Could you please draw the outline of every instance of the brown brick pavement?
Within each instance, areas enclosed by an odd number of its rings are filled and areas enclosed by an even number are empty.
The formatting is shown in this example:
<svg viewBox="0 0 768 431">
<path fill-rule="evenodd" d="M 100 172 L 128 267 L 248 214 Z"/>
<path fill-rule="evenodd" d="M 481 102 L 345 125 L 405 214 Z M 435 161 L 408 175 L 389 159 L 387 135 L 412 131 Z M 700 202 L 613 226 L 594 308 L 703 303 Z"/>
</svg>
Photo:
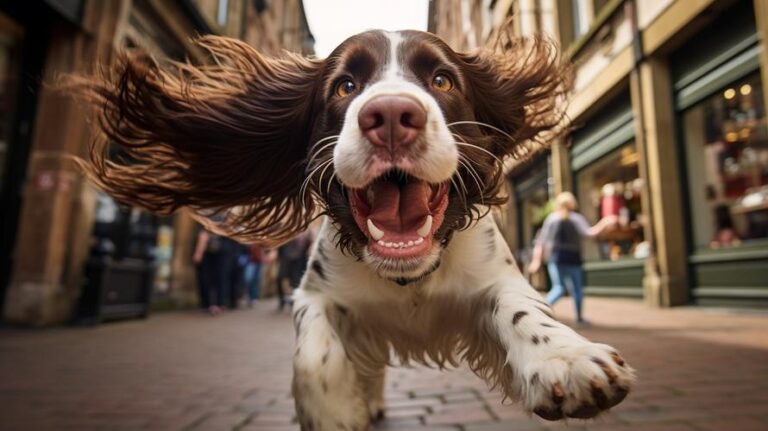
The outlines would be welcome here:
<svg viewBox="0 0 768 431">
<path fill-rule="evenodd" d="M 0 329 L 0 429 L 5 430 L 252 430 L 297 431 L 289 391 L 292 333 L 289 315 L 273 313 L 274 304 L 268 301 L 253 310 L 234 312 L 215 318 L 193 312 L 156 314 L 147 320 L 109 324 L 91 328 L 62 328 L 46 330 Z M 441 372 L 422 368 L 390 370 L 388 389 L 388 418 L 377 430 L 463 430 L 467 431 L 564 429 L 598 431 L 768 431 L 768 314 L 695 309 L 651 310 L 634 301 L 589 298 L 586 307 L 594 327 L 582 331 L 590 338 L 616 345 L 639 371 L 640 383 L 626 401 L 609 414 L 590 422 L 551 423 L 527 416 L 514 406 L 502 406 L 500 396 L 487 390 L 484 384 L 464 370 Z M 570 317 L 570 301 L 563 301 L 555 311 L 566 320 Z"/>
</svg>

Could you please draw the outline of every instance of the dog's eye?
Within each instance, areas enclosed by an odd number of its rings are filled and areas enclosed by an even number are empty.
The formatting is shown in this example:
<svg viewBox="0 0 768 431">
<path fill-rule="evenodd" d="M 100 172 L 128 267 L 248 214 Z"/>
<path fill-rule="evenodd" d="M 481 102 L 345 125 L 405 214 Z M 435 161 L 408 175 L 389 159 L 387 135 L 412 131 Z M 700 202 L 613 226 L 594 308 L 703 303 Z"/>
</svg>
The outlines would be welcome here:
<svg viewBox="0 0 768 431">
<path fill-rule="evenodd" d="M 447 75 L 443 74 L 438 74 L 433 78 L 432 85 L 437 90 L 445 92 L 449 91 L 453 89 L 454 85 L 451 79 Z"/>
<path fill-rule="evenodd" d="M 350 80 L 343 80 L 337 85 L 336 90 L 336 95 L 341 97 L 345 97 L 349 95 L 355 91 L 356 87 L 355 83 Z"/>
</svg>

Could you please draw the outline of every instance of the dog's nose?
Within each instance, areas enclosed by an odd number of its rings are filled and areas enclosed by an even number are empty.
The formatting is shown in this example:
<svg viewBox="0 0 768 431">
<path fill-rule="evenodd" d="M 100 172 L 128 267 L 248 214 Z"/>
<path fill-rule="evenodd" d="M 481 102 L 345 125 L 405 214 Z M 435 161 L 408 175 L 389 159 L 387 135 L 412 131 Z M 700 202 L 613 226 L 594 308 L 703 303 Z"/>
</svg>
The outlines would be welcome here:
<svg viewBox="0 0 768 431">
<path fill-rule="evenodd" d="M 371 144 L 380 147 L 384 147 L 393 152 L 402 147 L 408 146 L 414 142 L 425 127 L 427 114 L 417 101 L 409 97 L 403 96 L 385 95 L 373 98 L 364 105 L 358 114 L 358 123 L 361 130 Z"/>
</svg>

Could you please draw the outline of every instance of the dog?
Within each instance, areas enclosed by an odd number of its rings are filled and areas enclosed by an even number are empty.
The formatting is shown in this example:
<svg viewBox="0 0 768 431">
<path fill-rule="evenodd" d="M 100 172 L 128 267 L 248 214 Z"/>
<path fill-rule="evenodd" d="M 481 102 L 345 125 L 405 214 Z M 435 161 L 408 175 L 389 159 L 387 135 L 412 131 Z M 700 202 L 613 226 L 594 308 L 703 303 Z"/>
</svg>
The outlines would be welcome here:
<svg viewBox="0 0 768 431">
<path fill-rule="evenodd" d="M 543 40 L 501 39 L 500 49 L 458 54 L 433 34 L 416 31 L 368 31 L 347 39 L 324 60 L 288 54 L 269 59 L 240 41 L 206 36 L 197 42 L 211 54 L 212 64 L 199 66 L 178 62 L 161 64 L 142 54 L 123 54 L 98 76 L 73 80 L 72 88 L 99 108 L 96 115 L 103 134 L 91 148 L 91 161 L 81 163 L 95 184 L 120 200 L 164 215 L 186 206 L 209 228 L 249 242 L 275 245 L 292 238 L 320 214 L 325 214 L 303 281 L 294 296 L 294 319 L 297 341 L 292 388 L 302 430 L 364 430 L 384 414 L 384 367 L 396 363 L 423 363 L 439 367 L 465 365 L 530 411 L 548 420 L 593 417 L 623 401 L 634 381 L 634 371 L 613 347 L 589 341 L 553 318 L 551 309 L 524 279 L 490 212 L 504 201 L 501 191 L 505 157 L 520 157 L 561 130 L 568 72 L 552 45 Z"/>
</svg>

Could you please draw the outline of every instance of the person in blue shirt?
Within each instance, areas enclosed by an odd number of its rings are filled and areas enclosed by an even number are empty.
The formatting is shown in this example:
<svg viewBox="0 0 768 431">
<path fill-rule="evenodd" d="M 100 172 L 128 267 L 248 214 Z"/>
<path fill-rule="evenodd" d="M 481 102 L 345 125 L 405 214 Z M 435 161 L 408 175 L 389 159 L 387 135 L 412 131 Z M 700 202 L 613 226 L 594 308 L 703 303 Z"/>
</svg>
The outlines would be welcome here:
<svg viewBox="0 0 768 431">
<path fill-rule="evenodd" d="M 592 227 L 582 214 L 576 212 L 577 204 L 574 195 L 569 192 L 562 192 L 555 199 L 555 209 L 545 220 L 536 240 L 532 260 L 529 266 L 529 272 L 534 273 L 540 269 L 543 257 L 547 256 L 547 269 L 553 286 L 547 295 L 547 301 L 551 306 L 566 294 L 566 283 L 570 281 L 570 292 L 574 300 L 577 322 L 581 324 L 587 323 L 582 314 L 583 290 L 583 277 L 581 245 L 583 238 L 593 238 L 606 229 L 615 225 L 618 220 L 616 216 L 609 216 L 602 219 Z"/>
</svg>

